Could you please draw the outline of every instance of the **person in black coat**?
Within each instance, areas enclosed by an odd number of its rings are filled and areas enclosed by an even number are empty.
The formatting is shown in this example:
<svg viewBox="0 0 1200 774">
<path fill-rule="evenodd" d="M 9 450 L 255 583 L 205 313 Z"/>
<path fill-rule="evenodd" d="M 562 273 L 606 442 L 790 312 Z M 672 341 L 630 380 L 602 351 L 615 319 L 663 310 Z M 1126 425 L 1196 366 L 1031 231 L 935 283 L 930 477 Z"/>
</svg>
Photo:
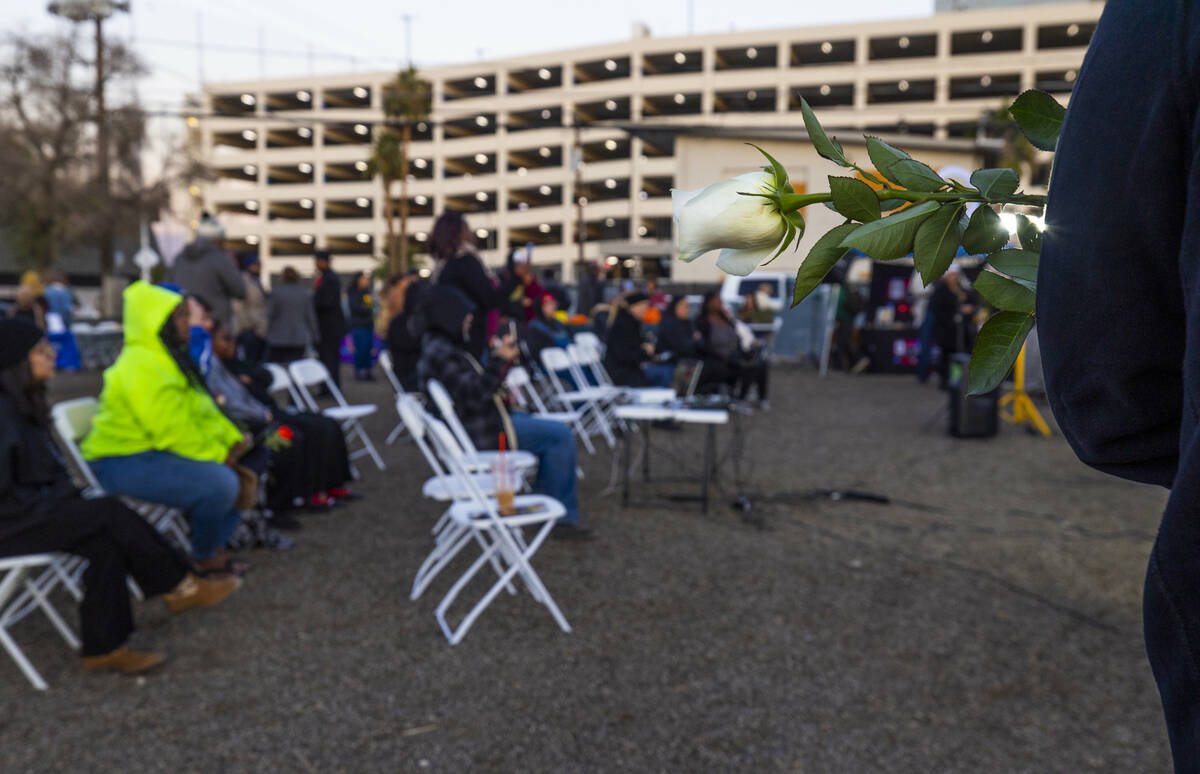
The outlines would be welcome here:
<svg viewBox="0 0 1200 774">
<path fill-rule="evenodd" d="M 953 355 L 957 353 L 968 353 L 972 351 L 976 332 L 972 317 L 977 307 L 976 295 L 963 285 L 959 268 L 954 266 L 938 281 L 930 298 L 928 312 L 933 315 L 933 338 L 941 352 L 937 367 L 940 388 L 946 389 L 949 381 L 949 368 Z"/>
<path fill-rule="evenodd" d="M 419 388 L 417 377 L 417 366 L 421 352 L 421 337 L 419 331 L 415 331 L 414 318 L 418 315 L 425 296 L 431 286 L 414 274 L 398 280 L 390 292 L 399 296 L 393 306 L 395 313 L 389 323 L 386 335 L 386 344 L 392 360 L 393 370 L 402 388 L 407 392 L 416 392 Z"/>
<path fill-rule="evenodd" d="M 1200 563 L 1200 342 L 1200 162 L 1200 102 L 1196 90 L 1200 45 L 1200 19 L 1194 3 L 1148 3 L 1131 0 L 1108 0 L 1072 94 L 1058 144 L 1039 265 L 1036 318 L 1048 398 L 1063 434 L 1083 463 L 1123 478 L 1171 489 L 1149 560 L 1142 602 L 1146 651 L 1160 692 L 1176 772 L 1200 772 Z"/>
<path fill-rule="evenodd" d="M 616 385 L 639 387 L 649 386 L 650 382 L 641 366 L 648 361 L 653 351 L 653 346 L 643 340 L 640 321 L 650 306 L 648 296 L 642 292 L 633 292 L 614 302 L 612 316 L 608 329 L 605 345 L 604 366 Z"/>
<path fill-rule="evenodd" d="M 62 551 L 88 560 L 83 577 L 84 595 L 80 604 L 83 667 L 135 674 L 163 663 L 162 653 L 130 650 L 126 643 L 134 628 L 126 576 L 132 577 L 147 596 L 164 595 L 168 608 L 175 612 L 219 602 L 240 587 L 239 578 L 204 579 L 196 576 L 186 556 L 165 540 L 147 521 L 114 497 L 84 499 L 74 484 L 50 433 L 45 385 L 54 373 L 55 352 L 36 327 L 15 319 L 0 321 L 0 557 Z"/>
<path fill-rule="evenodd" d="M 316 346 L 318 358 L 325 366 L 336 385 L 340 388 L 340 348 L 341 342 L 346 333 L 346 321 L 341 302 L 342 296 L 341 282 L 337 274 L 332 270 L 330 254 L 326 249 L 315 252 L 315 261 L 317 272 L 314 282 L 313 302 L 316 316 L 319 340 Z"/>
<path fill-rule="evenodd" d="M 464 348 L 477 359 L 481 357 L 487 344 L 488 314 L 500 307 L 502 299 L 501 294 L 473 248 L 473 238 L 468 224 L 463 214 L 449 209 L 441 215 L 436 222 L 430 238 L 431 253 L 437 262 L 435 273 L 435 284 L 457 288 L 474 305 L 475 311 L 471 327 Z"/>
<path fill-rule="evenodd" d="M 354 277 L 346 293 L 349 316 L 348 324 L 354 348 L 354 361 L 355 379 L 369 381 L 374 379 L 372 371 L 372 353 L 374 342 L 374 303 L 371 288 L 371 279 L 369 273 L 361 272 Z"/>
<path fill-rule="evenodd" d="M 661 321 L 658 326 L 655 349 L 656 357 L 663 362 L 676 366 L 680 360 L 699 359 L 701 355 L 700 350 L 702 338 L 690 318 L 690 304 L 685 296 L 680 295 L 673 298 L 668 305 Z"/>
</svg>

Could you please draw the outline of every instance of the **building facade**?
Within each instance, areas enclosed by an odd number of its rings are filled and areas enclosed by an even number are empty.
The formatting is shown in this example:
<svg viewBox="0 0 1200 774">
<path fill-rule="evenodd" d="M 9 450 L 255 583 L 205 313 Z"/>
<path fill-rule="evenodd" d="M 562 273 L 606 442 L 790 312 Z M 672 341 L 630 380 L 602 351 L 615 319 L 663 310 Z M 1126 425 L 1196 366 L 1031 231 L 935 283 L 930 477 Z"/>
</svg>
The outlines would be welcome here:
<svg viewBox="0 0 1200 774">
<path fill-rule="evenodd" d="M 408 181 L 409 229 L 420 265 L 435 215 L 447 208 L 466 211 L 484 260 L 496 266 L 514 249 L 532 244 L 534 263 L 555 268 L 570 279 L 576 258 L 599 261 L 616 273 L 638 276 L 675 273 L 670 192 L 679 173 L 671 127 L 714 127 L 736 132 L 737 127 L 801 127 L 800 96 L 809 100 L 827 128 L 948 139 L 974 137 L 982 116 L 1001 108 L 1025 88 L 1041 88 L 1066 101 L 1103 5 L 1093 2 L 962 11 L 896 21 L 657 39 L 638 27 L 630 41 L 424 70 L 434 90 L 430 120 L 415 127 Z M 314 248 L 331 249 L 342 271 L 372 269 L 386 252 L 381 183 L 367 174 L 372 138 L 383 122 L 382 89 L 394 72 L 209 84 L 189 124 L 192 140 L 217 177 L 193 189 L 194 207 L 216 213 L 225 222 L 233 250 L 258 250 L 270 275 L 290 264 L 309 272 Z M 647 125 L 660 131 L 631 133 L 630 127 Z"/>
</svg>

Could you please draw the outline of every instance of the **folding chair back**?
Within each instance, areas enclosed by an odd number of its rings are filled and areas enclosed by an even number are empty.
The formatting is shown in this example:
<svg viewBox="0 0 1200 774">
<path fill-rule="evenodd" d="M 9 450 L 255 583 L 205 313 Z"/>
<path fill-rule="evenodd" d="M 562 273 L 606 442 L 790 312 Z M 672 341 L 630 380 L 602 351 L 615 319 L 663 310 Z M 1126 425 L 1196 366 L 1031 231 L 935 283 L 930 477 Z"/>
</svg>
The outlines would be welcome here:
<svg viewBox="0 0 1200 774">
<path fill-rule="evenodd" d="M 469 455 L 478 456 L 478 452 L 471 439 L 455 412 L 453 401 L 443 385 L 437 379 L 429 379 L 426 385 L 426 389 L 437 407 L 443 421 L 448 425 L 461 448 Z"/>
<path fill-rule="evenodd" d="M 313 358 L 305 358 L 291 362 L 288 366 L 288 373 L 303 399 L 304 404 L 312 411 L 319 412 L 320 408 L 309 388 L 324 384 L 339 405 L 343 406 L 347 405 L 344 397 L 337 387 L 323 363 Z"/>
<path fill-rule="evenodd" d="M 564 349 L 556 347 L 546 347 L 541 350 L 540 356 L 542 364 L 556 392 L 567 392 L 561 380 L 561 373 L 571 373 L 571 359 Z M 587 386 L 582 384 L 578 387 Z"/>
<path fill-rule="evenodd" d="M 90 431 L 99 404 L 97 398 L 86 397 L 56 403 L 51 410 L 52 423 L 72 463 L 84 480 L 88 488 L 99 493 L 102 489 L 86 461 L 83 457 L 78 444 Z"/>
<path fill-rule="evenodd" d="M 272 378 L 272 382 L 268 388 L 268 392 L 272 395 L 279 392 L 287 391 L 291 404 L 298 409 L 304 409 L 305 405 L 297 391 L 285 367 L 279 364 L 267 362 L 265 365 Z"/>
<path fill-rule="evenodd" d="M 603 365 L 599 349 L 592 343 L 587 341 L 581 342 L 577 341 L 567 347 L 568 355 L 575 364 L 577 368 L 590 383 L 594 383 L 600 386 L 613 386 L 613 381 Z"/>
<path fill-rule="evenodd" d="M 380 351 L 378 358 L 378 364 L 396 395 L 403 394 L 405 391 L 402 387 L 394 371 L 394 365 L 389 351 L 385 349 Z"/>
<path fill-rule="evenodd" d="M 590 348 L 602 357 L 604 350 L 604 345 L 599 336 L 593 332 L 589 331 L 580 331 L 574 335 L 574 343 L 581 347 Z"/>
<path fill-rule="evenodd" d="M 36 554 L 0 558 L 0 643 L 36 690 L 46 690 L 48 686 L 9 633 L 8 629 L 24 616 L 24 612 L 27 608 L 23 599 L 30 599 L 32 604 L 27 607 L 36 607 L 42 610 L 55 628 L 71 648 L 78 649 L 81 643 L 57 611 L 50 603 L 47 595 L 52 587 L 25 576 L 30 571 L 49 567 L 51 573 L 62 564 L 60 555 L 52 554 Z M 16 594 L 23 582 L 27 590 L 21 595 Z"/>
<path fill-rule="evenodd" d="M 446 471 L 429 444 L 427 432 L 427 415 L 424 409 L 412 395 L 402 394 L 396 397 L 396 408 L 402 422 L 416 443 L 436 477 L 443 480 L 446 476 Z"/>
</svg>

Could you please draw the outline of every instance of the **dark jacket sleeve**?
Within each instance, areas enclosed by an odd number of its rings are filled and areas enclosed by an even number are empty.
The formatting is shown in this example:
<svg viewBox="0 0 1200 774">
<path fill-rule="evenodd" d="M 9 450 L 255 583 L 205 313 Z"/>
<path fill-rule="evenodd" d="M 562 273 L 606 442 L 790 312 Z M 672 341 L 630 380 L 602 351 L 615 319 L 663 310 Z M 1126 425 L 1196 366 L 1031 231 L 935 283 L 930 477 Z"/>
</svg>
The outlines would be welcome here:
<svg viewBox="0 0 1200 774">
<path fill-rule="evenodd" d="M 693 330 L 690 322 L 686 322 L 668 314 L 659 325 L 656 346 L 656 354 L 669 354 L 671 362 L 676 362 L 681 358 L 688 358 L 695 357 L 697 353 L 697 343 L 692 336 Z"/>
<path fill-rule="evenodd" d="M 501 293 L 492 283 L 480 259 L 471 253 L 454 259 L 456 266 L 455 283 L 476 305 L 475 315 L 479 316 L 489 311 L 500 307 L 502 299 Z"/>
<path fill-rule="evenodd" d="M 226 295 L 231 298 L 242 299 L 246 298 L 246 291 L 245 282 L 240 270 L 231 256 L 222 250 L 216 254 L 214 262 L 218 280 Z"/>
<path fill-rule="evenodd" d="M 1170 486 L 1177 470 L 1181 423 L 1195 426 L 1195 408 L 1190 404 L 1184 417 L 1185 292 L 1195 285 L 1200 228 L 1195 210 L 1200 194 L 1194 155 L 1200 136 L 1196 120 L 1196 21 L 1184 18 L 1192 4 L 1110 0 L 1092 41 L 1072 97 L 1055 159 L 1039 273 L 1037 323 L 1048 395 L 1060 428 L 1081 460 L 1104 471 L 1133 480 Z"/>
</svg>

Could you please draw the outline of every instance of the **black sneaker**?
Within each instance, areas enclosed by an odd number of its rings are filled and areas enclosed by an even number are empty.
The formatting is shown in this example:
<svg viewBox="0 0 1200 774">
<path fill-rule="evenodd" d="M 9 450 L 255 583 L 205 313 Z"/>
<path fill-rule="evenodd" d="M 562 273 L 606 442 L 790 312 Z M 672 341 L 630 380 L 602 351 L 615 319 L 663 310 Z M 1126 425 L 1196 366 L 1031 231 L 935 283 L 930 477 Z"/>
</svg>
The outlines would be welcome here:
<svg viewBox="0 0 1200 774">
<path fill-rule="evenodd" d="M 302 529 L 303 524 L 295 515 L 285 512 L 277 511 L 272 514 L 268 521 L 270 525 L 277 529 L 295 531 Z"/>
<path fill-rule="evenodd" d="M 550 537 L 554 539 L 565 540 L 579 540 L 583 541 L 595 539 L 595 535 L 591 529 L 580 527 L 574 524 L 557 524 L 550 533 Z"/>
</svg>

